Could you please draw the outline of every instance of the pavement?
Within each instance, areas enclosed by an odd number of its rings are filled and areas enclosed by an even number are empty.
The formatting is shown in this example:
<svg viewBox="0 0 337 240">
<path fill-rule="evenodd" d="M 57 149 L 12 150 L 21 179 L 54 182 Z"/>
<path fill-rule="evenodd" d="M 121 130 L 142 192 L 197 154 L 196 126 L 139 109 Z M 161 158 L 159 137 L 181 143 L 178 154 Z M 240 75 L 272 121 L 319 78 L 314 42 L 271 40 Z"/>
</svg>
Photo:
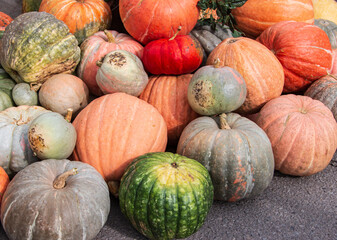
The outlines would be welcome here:
<svg viewBox="0 0 337 240">
<path fill-rule="evenodd" d="M 277 240 L 289 239 L 308 240 L 337 240 L 337 151 L 327 168 L 321 172 L 311 176 L 305 177 L 295 177 L 284 175 L 276 171 L 273 179 L 269 187 L 260 195 L 253 199 L 247 199 L 234 203 L 230 203 L 215 201 L 212 206 L 204 224 L 196 233 L 185 239 L 192 240 L 221 240 L 225 239 L 238 240 L 244 240 L 259 239 L 266 240 L 270 239 Z M 111 197 L 111 208 L 108 220 L 105 225 L 94 240 L 122 240 L 147 239 L 137 232 L 123 215 L 120 210 L 117 198 Z M 14 18 L 21 13 L 22 0 L 0 0 L 0 11 L 4 12 Z M 0 240 L 4 240 L 8 239 L 2 227 L 0 227 Z"/>
</svg>

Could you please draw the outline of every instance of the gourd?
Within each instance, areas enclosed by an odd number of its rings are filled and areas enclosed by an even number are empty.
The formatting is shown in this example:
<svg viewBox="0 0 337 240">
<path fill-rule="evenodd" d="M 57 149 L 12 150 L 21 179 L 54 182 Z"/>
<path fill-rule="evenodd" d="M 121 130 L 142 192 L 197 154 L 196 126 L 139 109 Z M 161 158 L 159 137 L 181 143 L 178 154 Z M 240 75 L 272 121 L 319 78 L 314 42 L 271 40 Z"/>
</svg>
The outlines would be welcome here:
<svg viewBox="0 0 337 240">
<path fill-rule="evenodd" d="M 0 67 L 0 90 L 4 92 L 12 99 L 12 90 L 16 84 L 14 80 L 10 78 L 10 76 L 6 73 L 4 69 Z M 14 104 L 13 100 L 12 103 L 13 104 Z"/>
<path fill-rule="evenodd" d="M 17 83 L 12 90 L 12 94 L 13 100 L 17 106 L 22 105 L 30 105 L 28 106 L 38 105 L 38 96 L 37 92 L 32 89 L 31 88 L 29 84 L 25 83 Z"/>
</svg>

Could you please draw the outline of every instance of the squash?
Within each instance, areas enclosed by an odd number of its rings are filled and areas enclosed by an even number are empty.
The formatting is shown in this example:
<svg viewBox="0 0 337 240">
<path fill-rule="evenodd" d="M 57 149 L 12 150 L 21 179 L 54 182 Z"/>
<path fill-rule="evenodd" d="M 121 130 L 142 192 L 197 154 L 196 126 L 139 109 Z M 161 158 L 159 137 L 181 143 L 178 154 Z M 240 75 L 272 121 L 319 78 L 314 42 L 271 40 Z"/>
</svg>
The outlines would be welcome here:
<svg viewBox="0 0 337 240">
<path fill-rule="evenodd" d="M 192 159 L 168 152 L 163 153 L 149 153 L 141 156 L 134 160 L 126 170 L 121 181 L 119 192 L 119 199 L 121 210 L 137 230 L 149 239 L 165 239 L 186 238 L 198 230 L 203 224 L 213 202 L 213 186 L 209 174 L 203 165 Z"/>
<path fill-rule="evenodd" d="M 54 15 L 58 19 L 64 22 L 69 28 L 70 33 L 74 34 L 77 39 L 79 44 L 80 44 L 88 37 L 99 31 L 110 28 L 112 16 L 110 6 L 103 0 L 80 0 L 82 1 L 74 0 L 42 0 L 39 9 L 40 12 L 46 12 Z"/>
<path fill-rule="evenodd" d="M 13 20 L 10 16 L 2 12 L 0 12 L 0 27 L 5 27 L 10 24 Z"/>
<path fill-rule="evenodd" d="M 69 73 L 74 71 L 80 59 L 80 50 L 76 39 L 69 31 L 68 27 L 61 21 L 56 19 L 53 15 L 43 12 L 30 12 L 19 15 L 11 24 L 7 26 L 2 39 L 2 44 L 0 50 L 0 55 L 1 65 L 5 70 L 17 83 L 24 82 L 40 84 L 47 80 L 51 76 L 58 73 Z"/>
<path fill-rule="evenodd" d="M 289 21 L 284 21 L 271 26 L 262 33 L 257 40 L 271 50 L 282 64 L 285 75 L 285 80 L 283 92 L 286 93 L 306 90 L 312 82 L 327 74 L 331 67 L 332 63 L 332 51 L 330 42 L 327 34 L 321 29 L 315 25 L 301 22 Z"/>
<path fill-rule="evenodd" d="M 321 171 L 328 165 L 336 150 L 337 146 L 337 123 L 333 116 L 332 112 L 321 102 L 306 96 L 288 94 L 279 97 L 268 102 L 261 110 L 256 118 L 256 122 L 267 134 L 271 142 L 273 150 L 275 162 L 275 169 L 285 174 L 297 176 L 305 176 L 312 175 Z"/>
<path fill-rule="evenodd" d="M 12 99 L 7 95 L 4 91 L 0 90 L 0 111 L 2 111 L 8 108 L 13 107 Z"/>
<path fill-rule="evenodd" d="M 4 169 L 1 166 L 0 169 L 0 206 L 1 204 L 2 198 L 5 191 L 10 181 L 8 176 Z"/>
<path fill-rule="evenodd" d="M 41 3 L 43 1 L 41 0 L 22 0 L 22 12 L 24 13 L 34 11 L 38 11 Z"/>
<path fill-rule="evenodd" d="M 262 129 L 257 126 L 254 122 L 235 113 L 230 113 L 212 117 L 199 117 L 188 124 L 184 130 L 180 138 L 177 149 L 177 153 L 196 160 L 206 167 L 211 176 L 214 188 L 214 198 L 217 200 L 228 201 L 232 202 L 247 198 L 254 197 L 262 193 L 269 185 L 272 179 L 274 171 L 274 159 L 271 144 L 267 136 Z"/>
<path fill-rule="evenodd" d="M 314 15 L 315 19 L 319 19 L 321 18 L 326 19 L 332 21 L 336 24 L 337 24 L 337 18 L 336 14 L 337 8 L 337 2 L 334 0 L 313 0 L 314 11 Z"/>
<path fill-rule="evenodd" d="M 7 235 L 11 239 L 46 239 L 50 240 L 65 239 L 93 239 L 98 233 L 104 225 L 107 220 L 110 209 L 110 203 L 108 187 L 99 173 L 90 165 L 65 159 L 61 160 L 50 159 L 35 163 L 28 166 L 17 174 L 8 186 L 3 198 L 1 208 L 1 219 L 2 225 Z"/>
<path fill-rule="evenodd" d="M 89 164 L 95 167 L 102 175 L 107 182 L 120 180 L 126 167 L 132 160 L 141 155 L 150 152 L 164 152 L 167 142 L 167 127 L 165 121 L 156 108 L 144 101 L 136 97 L 123 93 L 114 93 L 105 95 L 94 100 L 78 114 L 73 123 L 77 133 L 77 140 L 73 156 L 74 160 L 78 160 Z"/>
<path fill-rule="evenodd" d="M 336 49 L 337 47 L 337 23 L 335 23 L 329 20 L 323 19 L 315 19 L 314 24 L 320 28 L 325 31 L 329 38 L 332 49 Z"/>
<path fill-rule="evenodd" d="M 12 90 L 12 96 L 13 100 L 17 106 L 23 105 L 27 105 L 31 106 L 38 105 L 38 96 L 37 92 L 32 89 L 29 84 L 25 83 L 17 83 Z"/>
<path fill-rule="evenodd" d="M 81 60 L 79 65 L 77 69 L 77 76 L 83 80 L 86 84 L 93 95 L 100 96 L 103 94 L 99 88 L 96 82 L 96 75 L 99 68 L 96 64 L 101 59 L 107 54 L 112 51 L 120 49 L 128 51 L 136 55 L 141 58 L 143 54 L 143 46 L 128 35 L 123 33 L 120 33 L 116 31 L 104 30 L 106 31 L 100 31 L 89 37 L 81 44 Z"/>
<path fill-rule="evenodd" d="M 16 84 L 14 80 L 10 78 L 10 76 L 6 73 L 4 69 L 0 67 L 0 90 L 3 91 L 12 99 L 12 90 Z M 13 100 L 12 103 L 13 104 L 14 104 Z"/>
</svg>

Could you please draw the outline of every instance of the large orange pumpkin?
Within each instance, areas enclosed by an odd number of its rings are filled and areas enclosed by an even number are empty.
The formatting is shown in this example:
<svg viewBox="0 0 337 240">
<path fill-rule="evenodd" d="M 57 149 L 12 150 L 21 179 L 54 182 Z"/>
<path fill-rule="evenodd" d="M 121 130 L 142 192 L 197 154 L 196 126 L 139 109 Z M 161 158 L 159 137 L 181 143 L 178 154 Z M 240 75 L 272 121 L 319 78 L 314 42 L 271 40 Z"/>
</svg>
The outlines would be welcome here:
<svg viewBox="0 0 337 240">
<path fill-rule="evenodd" d="M 312 0 L 286 0 L 282 1 L 276 0 L 249 0 L 242 6 L 232 10 L 231 12 L 234 17 L 236 21 L 236 26 L 248 36 L 255 37 L 259 36 L 265 29 L 280 21 L 286 21 L 291 20 L 312 23 L 314 22 L 314 10 Z"/>
<path fill-rule="evenodd" d="M 245 101 L 241 107 L 237 111 L 242 114 L 255 113 L 268 101 L 281 95 L 284 83 L 284 72 L 280 63 L 271 51 L 257 41 L 243 37 L 238 38 L 228 38 L 223 41 L 212 51 L 207 60 L 207 65 L 211 65 L 214 64 L 215 60 L 219 58 L 220 60 L 219 66 L 228 66 L 238 71 L 242 76 L 246 83 L 247 91 L 247 96 Z"/>
<path fill-rule="evenodd" d="M 81 111 L 74 121 L 73 124 L 77 132 L 77 141 L 74 153 L 74 159 L 90 164 L 98 170 L 107 181 L 119 181 L 128 164 L 135 158 L 143 154 L 150 152 L 158 152 L 165 151 L 167 140 L 167 127 L 163 118 L 156 108 L 144 101 L 136 97 L 123 93 L 114 93 L 105 95 L 94 100 Z"/>
<path fill-rule="evenodd" d="M 335 153 L 337 145 L 337 124 L 331 111 L 321 102 L 305 96 L 289 94 L 278 97 L 270 101 L 263 107 L 258 115 L 254 120 L 267 134 L 271 142 L 273 150 L 275 163 L 275 169 L 285 174 L 300 176 L 311 175 L 323 170 L 329 163 Z"/>
<path fill-rule="evenodd" d="M 9 178 L 7 174 L 3 168 L 1 166 L 0 169 L 0 206 L 1 204 L 2 197 L 6 189 L 8 184 L 9 184 Z"/>
<path fill-rule="evenodd" d="M 188 102 L 187 97 L 187 92 L 188 86 L 193 75 L 191 74 L 186 74 L 184 75 L 174 76 L 170 75 L 150 76 L 148 84 L 140 96 L 140 98 L 146 101 L 158 109 L 158 110 L 162 115 L 167 125 L 168 131 L 168 140 L 171 145 L 175 145 L 178 141 L 181 134 L 183 130 L 187 124 L 199 115 L 193 111 Z"/>
</svg>

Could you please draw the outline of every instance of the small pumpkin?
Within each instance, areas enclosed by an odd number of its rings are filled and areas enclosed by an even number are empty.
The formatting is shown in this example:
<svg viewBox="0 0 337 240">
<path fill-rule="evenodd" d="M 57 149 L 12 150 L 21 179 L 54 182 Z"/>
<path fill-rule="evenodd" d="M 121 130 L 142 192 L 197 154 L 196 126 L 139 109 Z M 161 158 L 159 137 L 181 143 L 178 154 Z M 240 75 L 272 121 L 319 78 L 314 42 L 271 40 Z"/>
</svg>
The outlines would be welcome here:
<svg viewBox="0 0 337 240">
<path fill-rule="evenodd" d="M 332 49 L 336 49 L 337 47 L 337 23 L 335 23 L 329 20 L 323 19 L 315 19 L 314 24 L 320 28 L 325 31 L 329 38 Z"/>
<path fill-rule="evenodd" d="M 209 174 L 203 165 L 192 159 L 168 152 L 163 153 L 149 153 L 141 156 L 134 160 L 126 170 L 121 181 L 119 192 L 119 199 L 121 210 L 137 230 L 149 239 L 166 239 L 185 238 L 191 235 L 201 227 L 205 220 L 213 201 L 213 186 Z"/>
<path fill-rule="evenodd" d="M 46 239 L 50 240 L 65 239 L 93 239 L 98 233 L 104 225 L 107 220 L 110 209 L 110 203 L 108 187 L 99 173 L 90 165 L 65 159 L 61 160 L 50 159 L 31 164 L 17 174 L 8 186 L 3 198 L 1 208 L 1 223 L 7 235 L 10 239 Z"/>
<path fill-rule="evenodd" d="M 22 0 L 22 12 L 24 13 L 34 11 L 38 11 L 41 3 L 43 1 L 41 0 Z"/>
<path fill-rule="evenodd" d="M 5 91 L 0 90 L 0 111 L 2 111 L 8 108 L 13 107 L 12 99 L 8 96 L 9 95 L 4 92 Z"/>
<path fill-rule="evenodd" d="M 10 181 L 8 176 L 4 169 L 1 166 L 0 169 L 0 206 L 1 204 L 2 198 L 5 191 Z"/>
<path fill-rule="evenodd" d="M 0 27 L 5 27 L 10 24 L 13 20 L 10 16 L 2 12 L 0 12 Z"/>
<path fill-rule="evenodd" d="M 12 90 L 12 96 L 13 100 L 17 106 L 22 105 L 30 105 L 28 106 L 38 105 L 38 95 L 36 91 L 30 87 L 30 85 L 26 83 L 17 83 Z"/>
</svg>

